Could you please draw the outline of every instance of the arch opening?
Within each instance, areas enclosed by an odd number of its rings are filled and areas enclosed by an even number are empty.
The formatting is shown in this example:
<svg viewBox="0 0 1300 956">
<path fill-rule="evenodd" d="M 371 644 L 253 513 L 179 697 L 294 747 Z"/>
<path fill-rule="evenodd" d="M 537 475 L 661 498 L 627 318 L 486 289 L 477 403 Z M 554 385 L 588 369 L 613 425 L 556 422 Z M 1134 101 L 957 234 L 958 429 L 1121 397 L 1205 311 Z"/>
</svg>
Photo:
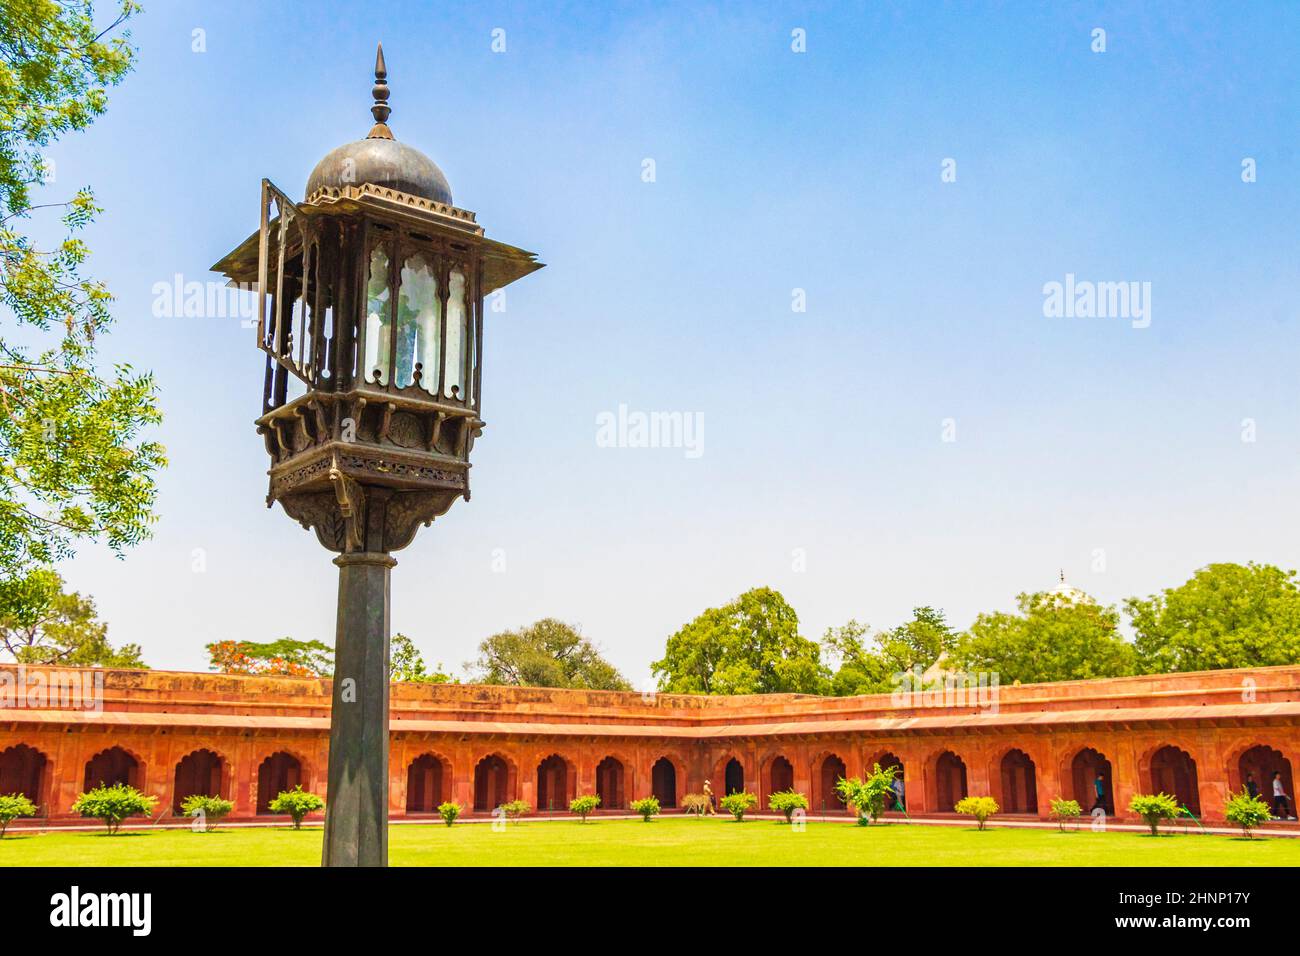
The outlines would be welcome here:
<svg viewBox="0 0 1300 956">
<path fill-rule="evenodd" d="M 838 780 L 847 776 L 847 769 L 843 760 L 837 754 L 829 754 L 823 760 L 818 770 L 820 786 L 816 809 L 822 812 L 843 812 L 848 809 L 837 789 Z"/>
<path fill-rule="evenodd" d="M 658 800 L 662 808 L 676 808 L 677 804 L 677 777 L 676 768 L 668 757 L 661 757 L 653 764 L 651 775 L 652 793 Z"/>
<path fill-rule="evenodd" d="M 1087 813 L 1100 809 L 1109 815 L 1115 815 L 1113 783 L 1111 762 L 1100 752 L 1093 748 L 1084 748 L 1075 755 L 1071 763 L 1069 778 L 1073 783 L 1073 797 Z"/>
<path fill-rule="evenodd" d="M 482 812 L 491 811 L 509 801 L 509 767 L 501 756 L 494 754 L 483 758 L 475 767 L 474 780 L 474 810 Z"/>
<path fill-rule="evenodd" d="M 406 800 L 406 812 L 411 813 L 435 813 L 438 806 L 447 799 L 445 790 L 448 774 L 443 760 L 431 753 L 425 753 L 415 758 L 408 767 Z"/>
<path fill-rule="evenodd" d="M 0 794 L 21 793 L 39 807 L 41 802 L 42 790 L 42 781 L 48 761 L 42 752 L 24 744 L 17 744 L 0 752 Z"/>
<path fill-rule="evenodd" d="M 999 768 L 1002 802 L 1001 810 L 1006 813 L 1029 814 L 1037 814 L 1036 768 L 1033 760 L 1022 750 L 1013 748 L 1002 757 Z"/>
<path fill-rule="evenodd" d="M 794 772 L 793 767 L 789 760 L 782 755 L 777 755 L 771 762 L 769 766 L 769 794 L 793 789 L 794 783 Z"/>
<path fill-rule="evenodd" d="M 1200 815 L 1199 792 L 1195 760 L 1185 751 L 1173 745 L 1166 745 L 1153 752 L 1149 762 L 1149 772 L 1153 791 L 1172 795 L 1196 816 Z"/>
<path fill-rule="evenodd" d="M 136 758 L 122 748 L 115 746 L 97 754 L 87 762 L 84 777 L 84 789 L 89 790 L 101 785 L 110 786 L 121 784 L 140 787 L 140 766 Z"/>
<path fill-rule="evenodd" d="M 200 749 L 187 755 L 179 761 L 175 769 L 173 793 L 173 815 L 183 815 L 182 803 L 189 796 L 223 796 L 223 774 L 225 763 L 220 755 L 208 749 Z"/>
<path fill-rule="evenodd" d="M 569 787 L 570 779 L 569 766 L 566 760 L 558 755 L 553 754 L 542 760 L 537 769 L 537 811 L 557 812 L 567 810 L 569 797 Z"/>
<path fill-rule="evenodd" d="M 1297 815 L 1294 805 L 1283 807 L 1274 798 L 1273 776 L 1278 773 L 1285 794 L 1294 801 L 1292 765 L 1290 761 L 1277 749 L 1264 745 L 1256 745 L 1243 752 L 1237 763 L 1241 787 L 1249 787 L 1250 781 L 1255 784 L 1259 797 L 1272 807 L 1274 814 L 1283 817 Z"/>
<path fill-rule="evenodd" d="M 596 791 L 600 799 L 600 809 L 622 809 L 626 807 L 624 787 L 625 772 L 622 762 L 611 756 L 607 756 L 596 767 Z"/>
<path fill-rule="evenodd" d="M 271 802 L 280 794 L 302 784 L 304 776 L 302 765 L 298 758 L 286 752 L 280 751 L 265 758 L 259 767 L 257 790 L 257 815 L 269 815 L 273 813 L 270 807 Z"/>
<path fill-rule="evenodd" d="M 741 792 L 745 790 L 744 769 L 741 763 L 735 758 L 731 758 L 725 766 L 723 775 L 724 781 L 724 795 Z"/>
<path fill-rule="evenodd" d="M 963 760 L 950 751 L 943 751 L 936 760 L 936 810 L 940 812 L 954 812 L 956 804 L 968 795 L 967 784 L 967 769 Z"/>
<path fill-rule="evenodd" d="M 906 780 L 904 763 L 897 755 L 890 751 L 886 751 L 878 757 L 871 761 L 870 768 L 877 764 L 883 769 L 896 767 L 896 773 L 894 779 L 894 799 L 888 802 L 885 810 L 905 812 L 906 804 Z"/>
</svg>

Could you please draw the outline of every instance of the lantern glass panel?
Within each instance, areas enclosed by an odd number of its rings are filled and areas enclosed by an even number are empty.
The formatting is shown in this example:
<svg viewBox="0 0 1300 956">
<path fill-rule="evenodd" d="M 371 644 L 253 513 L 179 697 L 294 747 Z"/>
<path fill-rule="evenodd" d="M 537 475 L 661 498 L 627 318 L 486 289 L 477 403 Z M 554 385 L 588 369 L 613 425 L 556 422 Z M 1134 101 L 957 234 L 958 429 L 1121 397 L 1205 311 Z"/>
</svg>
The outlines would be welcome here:
<svg viewBox="0 0 1300 956">
<path fill-rule="evenodd" d="M 389 284 L 389 258 L 384 246 L 379 246 L 371 251 L 367 292 L 367 320 L 365 342 L 365 380 L 381 384 L 388 384 L 390 380 L 390 341 L 392 321 L 390 307 L 391 298 Z"/>
<path fill-rule="evenodd" d="M 421 253 L 406 258 L 401 274 L 398 297 L 397 357 L 396 382 L 399 387 L 409 386 L 415 381 L 414 372 L 418 364 L 421 372 L 420 384 L 427 391 L 436 392 L 439 363 L 441 311 L 436 271 L 431 261 Z"/>
<path fill-rule="evenodd" d="M 466 398 L 465 376 L 466 352 L 469 345 L 469 313 L 466 296 L 467 286 L 465 276 L 461 269 L 453 268 L 450 273 L 449 284 L 446 370 L 445 379 L 445 395 L 462 400 Z"/>
</svg>

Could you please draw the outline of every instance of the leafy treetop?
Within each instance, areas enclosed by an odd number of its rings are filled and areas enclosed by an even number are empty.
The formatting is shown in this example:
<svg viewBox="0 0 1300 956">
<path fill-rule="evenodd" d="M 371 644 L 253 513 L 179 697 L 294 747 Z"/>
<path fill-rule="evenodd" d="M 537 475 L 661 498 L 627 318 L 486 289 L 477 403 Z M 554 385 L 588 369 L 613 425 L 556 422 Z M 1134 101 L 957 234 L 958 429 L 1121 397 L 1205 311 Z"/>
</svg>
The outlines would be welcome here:
<svg viewBox="0 0 1300 956">
<path fill-rule="evenodd" d="M 749 590 L 724 606 L 706 610 L 668 639 L 663 658 L 651 664 L 661 691 L 672 693 L 756 694 L 789 692 L 824 693 L 826 688 L 826 673 L 817 643 L 799 635 L 797 614 L 780 593 L 766 586 Z"/>
<path fill-rule="evenodd" d="M 0 327 L 0 577 L 15 578 L 72 555 L 77 539 L 103 540 L 118 553 L 149 535 L 156 493 L 153 474 L 166 463 L 161 445 L 140 439 L 144 428 L 161 420 L 153 377 L 121 364 L 106 378 L 95 369 L 96 341 L 110 326 L 110 295 L 104 284 L 79 273 L 90 251 L 77 234 L 99 211 L 89 187 L 80 189 L 69 199 L 33 204 L 32 190 L 45 185 L 50 170 L 40 151 L 65 133 L 83 130 L 106 109 L 107 91 L 129 72 L 134 57 L 128 30 L 110 38 L 138 10 L 133 0 L 121 1 L 116 18 L 103 29 L 97 28 L 89 0 L 0 0 L 0 320 L 10 320 Z M 50 247 L 39 246 L 22 228 L 33 212 L 61 208 L 64 239 Z"/>
<path fill-rule="evenodd" d="M 1124 603 L 1134 629 L 1139 668 L 1146 673 L 1153 673 L 1288 664 L 1300 661 L 1300 589 L 1296 582 L 1296 572 L 1264 564 L 1215 563 L 1197 571 L 1186 583 L 1145 598 L 1130 598 Z"/>
<path fill-rule="evenodd" d="M 612 690 L 631 690 L 630 684 L 574 626 L 552 618 L 546 618 L 526 627 L 493 635 L 480 643 L 478 660 L 468 665 L 480 682 L 490 684 Z"/>
<path fill-rule="evenodd" d="M 285 637 L 275 641 L 263 643 L 247 641 L 220 641 L 206 645 L 212 669 L 223 673 L 280 676 L 327 677 L 333 674 L 333 648 L 317 640 L 300 641 Z"/>
<path fill-rule="evenodd" d="M 117 668 L 145 668 L 139 644 L 126 644 L 114 649 L 107 640 L 107 625 L 98 620 L 93 600 L 74 592 L 67 592 L 62 578 L 51 569 L 38 568 L 20 577 L 0 580 L 0 644 L 16 662 L 37 665 L 94 666 Z"/>
</svg>

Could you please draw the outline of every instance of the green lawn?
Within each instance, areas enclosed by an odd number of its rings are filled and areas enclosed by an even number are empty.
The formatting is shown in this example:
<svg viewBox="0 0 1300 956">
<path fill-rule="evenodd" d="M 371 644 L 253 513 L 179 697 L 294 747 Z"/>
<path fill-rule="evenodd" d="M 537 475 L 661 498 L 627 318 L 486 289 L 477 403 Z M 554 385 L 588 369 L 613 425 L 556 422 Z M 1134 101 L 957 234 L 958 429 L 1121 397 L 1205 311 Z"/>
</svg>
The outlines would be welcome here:
<svg viewBox="0 0 1300 956">
<path fill-rule="evenodd" d="M 846 824 L 809 822 L 802 833 L 775 822 L 756 820 L 738 824 L 726 820 L 674 818 L 645 823 L 629 820 L 522 822 L 497 833 L 485 824 L 393 826 L 390 831 L 390 858 L 394 866 L 531 865 L 849 865 L 862 866 L 979 865 L 1300 866 L 1300 839 L 1189 835 L 1151 836 L 1128 832 L 1095 833 L 1085 828 L 1067 833 L 1045 830 L 892 825 L 864 828 Z M 115 837 L 88 832 L 12 832 L 0 842 L 0 866 L 136 865 L 191 866 L 319 865 L 321 829 L 249 829 L 196 834 L 187 830 L 127 831 Z"/>
</svg>

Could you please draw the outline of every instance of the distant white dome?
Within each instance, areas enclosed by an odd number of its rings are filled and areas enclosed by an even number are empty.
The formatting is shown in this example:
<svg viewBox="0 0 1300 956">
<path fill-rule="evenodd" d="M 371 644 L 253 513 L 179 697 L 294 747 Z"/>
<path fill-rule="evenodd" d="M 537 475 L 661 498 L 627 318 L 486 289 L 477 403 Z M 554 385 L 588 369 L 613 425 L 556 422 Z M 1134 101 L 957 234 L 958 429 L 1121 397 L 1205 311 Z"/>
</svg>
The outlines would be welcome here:
<svg viewBox="0 0 1300 956">
<path fill-rule="evenodd" d="M 1062 569 L 1060 573 L 1059 585 L 1047 593 L 1067 603 L 1078 604 L 1096 604 L 1095 600 L 1091 595 L 1067 583 Z"/>
</svg>

